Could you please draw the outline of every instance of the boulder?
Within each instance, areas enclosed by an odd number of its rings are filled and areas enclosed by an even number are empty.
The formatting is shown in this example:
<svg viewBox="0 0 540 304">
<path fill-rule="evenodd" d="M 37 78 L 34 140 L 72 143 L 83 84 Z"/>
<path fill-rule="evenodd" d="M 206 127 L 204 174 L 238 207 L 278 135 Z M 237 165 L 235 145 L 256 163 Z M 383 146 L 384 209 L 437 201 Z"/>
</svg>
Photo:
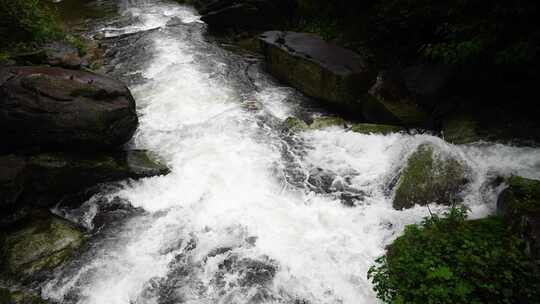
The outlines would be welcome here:
<svg viewBox="0 0 540 304">
<path fill-rule="evenodd" d="M 158 175 L 166 175 L 169 171 L 167 167 L 150 159 L 145 151 L 134 150 L 125 152 L 119 152 L 112 154 L 94 154 L 52 153 L 40 154 L 29 158 L 28 163 L 29 178 L 28 189 L 25 200 L 35 205 L 47 206 L 57 203 L 59 199 L 67 194 L 75 193 L 100 183 L 115 181 L 130 178 L 136 179 Z"/>
<path fill-rule="evenodd" d="M 508 186 L 499 196 L 497 203 L 497 213 L 505 218 L 514 231 L 516 231 L 526 243 L 526 250 L 534 259 L 540 259 L 540 181 L 528 179 L 516 176 L 514 176 L 506 180 Z"/>
<path fill-rule="evenodd" d="M 459 194 L 464 188 L 468 181 L 468 169 L 458 160 L 449 155 L 443 154 L 443 151 L 437 151 L 433 145 L 427 144 L 422 144 L 418 148 L 409 158 L 406 165 L 402 170 L 401 174 L 397 182 L 393 203 L 393 207 L 398 210 L 411 208 L 415 205 L 426 205 L 432 203 L 450 205 L 456 203 L 459 199 Z"/>
<path fill-rule="evenodd" d="M 43 67 L 8 67 L 0 69 L 0 134 L 4 143 L 0 149 L 5 151 L 28 148 L 46 150 L 71 150 L 94 151 L 115 148 L 122 145 L 130 139 L 136 129 L 138 122 L 134 99 L 126 86 L 117 80 L 101 75 L 80 71 Z"/>
<path fill-rule="evenodd" d="M 425 110 L 418 105 L 412 95 L 408 90 L 403 80 L 398 73 L 384 71 L 379 73 L 375 83 L 370 89 L 368 93 L 368 98 L 362 103 L 362 113 L 364 118 L 370 122 L 377 123 L 401 125 L 411 127 L 422 127 L 428 124 L 429 117 Z"/>
<path fill-rule="evenodd" d="M 301 91 L 305 94 L 323 101 L 332 106 L 348 109 L 359 109 L 358 99 L 365 94 L 376 77 L 363 57 L 351 51 L 326 42 L 320 37 L 312 34 L 291 32 L 272 31 L 263 33 L 260 39 L 262 51 L 266 59 L 267 68 L 271 74 L 280 80 L 285 82 Z"/>
<path fill-rule="evenodd" d="M 5 274 L 13 277 L 24 280 L 33 278 L 42 274 L 49 272 L 70 257 L 74 250 L 82 244 L 84 237 L 82 232 L 70 223 L 58 217 L 48 214 L 39 214 L 13 230 L 8 232 L 1 239 L 2 263 Z"/>
</svg>

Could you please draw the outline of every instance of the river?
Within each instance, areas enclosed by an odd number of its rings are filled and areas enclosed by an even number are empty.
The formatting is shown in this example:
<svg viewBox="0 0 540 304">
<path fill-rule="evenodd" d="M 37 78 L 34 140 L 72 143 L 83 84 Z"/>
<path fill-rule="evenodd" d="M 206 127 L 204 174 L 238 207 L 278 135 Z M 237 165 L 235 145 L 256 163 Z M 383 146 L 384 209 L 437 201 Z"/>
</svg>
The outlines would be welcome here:
<svg viewBox="0 0 540 304">
<path fill-rule="evenodd" d="M 409 155 L 422 143 L 428 142 L 468 164 L 472 182 L 463 195 L 473 217 L 484 217 L 494 212 L 500 186 L 492 186 L 495 177 L 516 174 L 540 180 L 540 149 L 485 143 L 461 146 L 450 145 L 437 137 L 425 134 L 363 135 L 338 127 L 294 133 L 284 128 L 283 122 L 288 116 L 313 117 L 327 114 L 298 92 L 277 82 L 264 72 L 263 62 L 259 58 L 228 51 L 205 35 L 205 27 L 194 9 L 168 1 L 138 1 L 120 1 L 117 14 L 100 21 L 94 31 L 106 34 L 108 43 L 115 49 L 107 71 L 128 83 L 137 102 L 140 126 L 131 144 L 134 148 L 148 149 L 170 166 L 172 174 L 113 185 L 75 210 L 56 210 L 88 227 L 91 236 L 84 250 L 43 285 L 43 297 L 63 303 L 110 304 L 177 303 L 242 303 L 341 304 L 378 303 L 366 273 L 374 259 L 384 253 L 384 248 L 403 231 L 405 225 L 421 221 L 429 212 L 424 206 L 398 212 L 391 207 L 392 184 Z M 100 214 L 120 204 L 130 205 L 121 216 L 104 217 Z M 324 185 L 325 176 L 332 176 L 332 186 Z M 100 216 L 109 220 L 98 225 L 94 220 Z"/>
</svg>

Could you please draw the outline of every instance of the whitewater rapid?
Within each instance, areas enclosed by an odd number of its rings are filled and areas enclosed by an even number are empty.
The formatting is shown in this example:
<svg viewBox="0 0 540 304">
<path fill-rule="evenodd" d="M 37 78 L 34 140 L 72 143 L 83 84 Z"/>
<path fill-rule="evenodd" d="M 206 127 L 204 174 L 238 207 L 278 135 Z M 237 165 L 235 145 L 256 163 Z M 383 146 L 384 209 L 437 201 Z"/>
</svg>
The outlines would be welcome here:
<svg viewBox="0 0 540 304">
<path fill-rule="evenodd" d="M 130 86 L 137 102 L 141 123 L 131 146 L 151 151 L 172 169 L 169 175 L 122 183 L 110 191 L 96 196 L 70 215 L 94 233 L 86 251 L 42 287 L 44 297 L 63 303 L 106 304 L 157 303 L 239 303 L 351 304 L 378 303 L 366 275 L 375 258 L 384 253 L 384 248 L 403 231 L 405 225 L 418 222 L 429 213 L 425 206 L 399 212 L 392 208 L 390 185 L 417 146 L 429 141 L 443 153 L 451 154 L 471 168 L 471 183 L 464 194 L 466 204 L 472 209 L 472 217 L 482 217 L 493 213 L 500 186 L 490 186 L 496 177 L 515 174 L 540 180 L 540 149 L 484 143 L 457 147 L 431 135 L 363 135 L 338 127 L 294 133 L 283 128 L 283 121 L 290 116 L 317 116 L 325 113 L 305 106 L 306 99 L 290 88 L 281 86 L 264 73 L 259 62 L 226 51 L 204 38 L 204 26 L 193 9 L 166 1 L 124 1 L 120 9 L 124 25 L 112 22 L 99 29 L 109 36 L 142 32 L 141 36 L 118 49 L 115 73 L 132 80 Z M 100 205 L 119 201 L 127 202 L 138 211 L 108 228 L 106 224 L 97 231 L 93 220 Z M 331 172 L 335 178 L 332 191 L 319 191 L 308 178 L 314 172 Z M 343 183 L 353 192 L 353 205 L 343 204 Z"/>
</svg>

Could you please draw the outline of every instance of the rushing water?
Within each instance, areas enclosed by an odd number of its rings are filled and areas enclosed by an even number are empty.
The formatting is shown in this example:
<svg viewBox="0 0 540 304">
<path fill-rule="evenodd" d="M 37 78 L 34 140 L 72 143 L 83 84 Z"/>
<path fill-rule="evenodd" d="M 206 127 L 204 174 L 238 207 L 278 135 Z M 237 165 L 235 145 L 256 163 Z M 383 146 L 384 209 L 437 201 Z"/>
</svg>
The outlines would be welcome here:
<svg viewBox="0 0 540 304">
<path fill-rule="evenodd" d="M 431 142 L 442 153 L 452 155 L 470 167 L 472 182 L 463 195 L 475 218 L 494 212 L 496 196 L 501 189 L 493 184 L 495 177 L 515 174 L 540 179 L 540 149 L 490 144 L 454 146 L 430 135 L 362 135 L 337 127 L 294 134 L 282 127 L 287 116 L 311 117 L 323 114 L 293 89 L 281 86 L 264 73 L 259 59 L 227 52 L 204 37 L 204 26 L 193 9 L 164 1 L 125 1 L 120 4 L 121 16 L 101 26 L 99 30 L 107 34 L 116 52 L 108 71 L 129 83 L 137 101 L 141 124 L 132 145 L 152 151 L 173 169 L 169 175 L 111 186 L 76 210 L 63 210 L 65 215 L 87 226 L 92 235 L 84 251 L 43 286 L 44 297 L 63 303 L 113 304 L 146 303 L 337 303 L 352 304 L 377 302 L 366 273 L 373 261 L 407 224 L 419 222 L 428 212 L 424 206 L 400 212 L 392 209 L 390 187 L 409 156 L 420 143 Z"/>
</svg>

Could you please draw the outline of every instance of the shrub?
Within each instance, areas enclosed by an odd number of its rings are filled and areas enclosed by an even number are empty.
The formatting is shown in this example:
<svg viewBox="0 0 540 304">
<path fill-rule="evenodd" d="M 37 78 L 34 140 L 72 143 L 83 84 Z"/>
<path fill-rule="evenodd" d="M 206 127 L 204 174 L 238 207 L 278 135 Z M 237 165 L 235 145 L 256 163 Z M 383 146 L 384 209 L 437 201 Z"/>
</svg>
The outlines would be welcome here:
<svg viewBox="0 0 540 304">
<path fill-rule="evenodd" d="M 38 0 L 0 0 L 0 35 L 3 40 L 2 47 L 10 48 L 15 45 L 28 44 L 38 44 L 53 39 L 60 38 L 62 34 L 61 28 L 55 13 Z"/>
<path fill-rule="evenodd" d="M 443 218 L 436 216 L 426 219 L 420 224 L 406 227 L 404 235 L 395 240 L 388 248 L 386 255 L 378 258 L 368 273 L 368 278 L 372 280 L 378 297 L 386 303 L 540 303 L 540 277 L 537 266 L 524 252 L 522 242 L 506 226 L 502 219 L 494 217 L 480 220 L 466 221 L 466 208 L 454 208 Z"/>
</svg>

